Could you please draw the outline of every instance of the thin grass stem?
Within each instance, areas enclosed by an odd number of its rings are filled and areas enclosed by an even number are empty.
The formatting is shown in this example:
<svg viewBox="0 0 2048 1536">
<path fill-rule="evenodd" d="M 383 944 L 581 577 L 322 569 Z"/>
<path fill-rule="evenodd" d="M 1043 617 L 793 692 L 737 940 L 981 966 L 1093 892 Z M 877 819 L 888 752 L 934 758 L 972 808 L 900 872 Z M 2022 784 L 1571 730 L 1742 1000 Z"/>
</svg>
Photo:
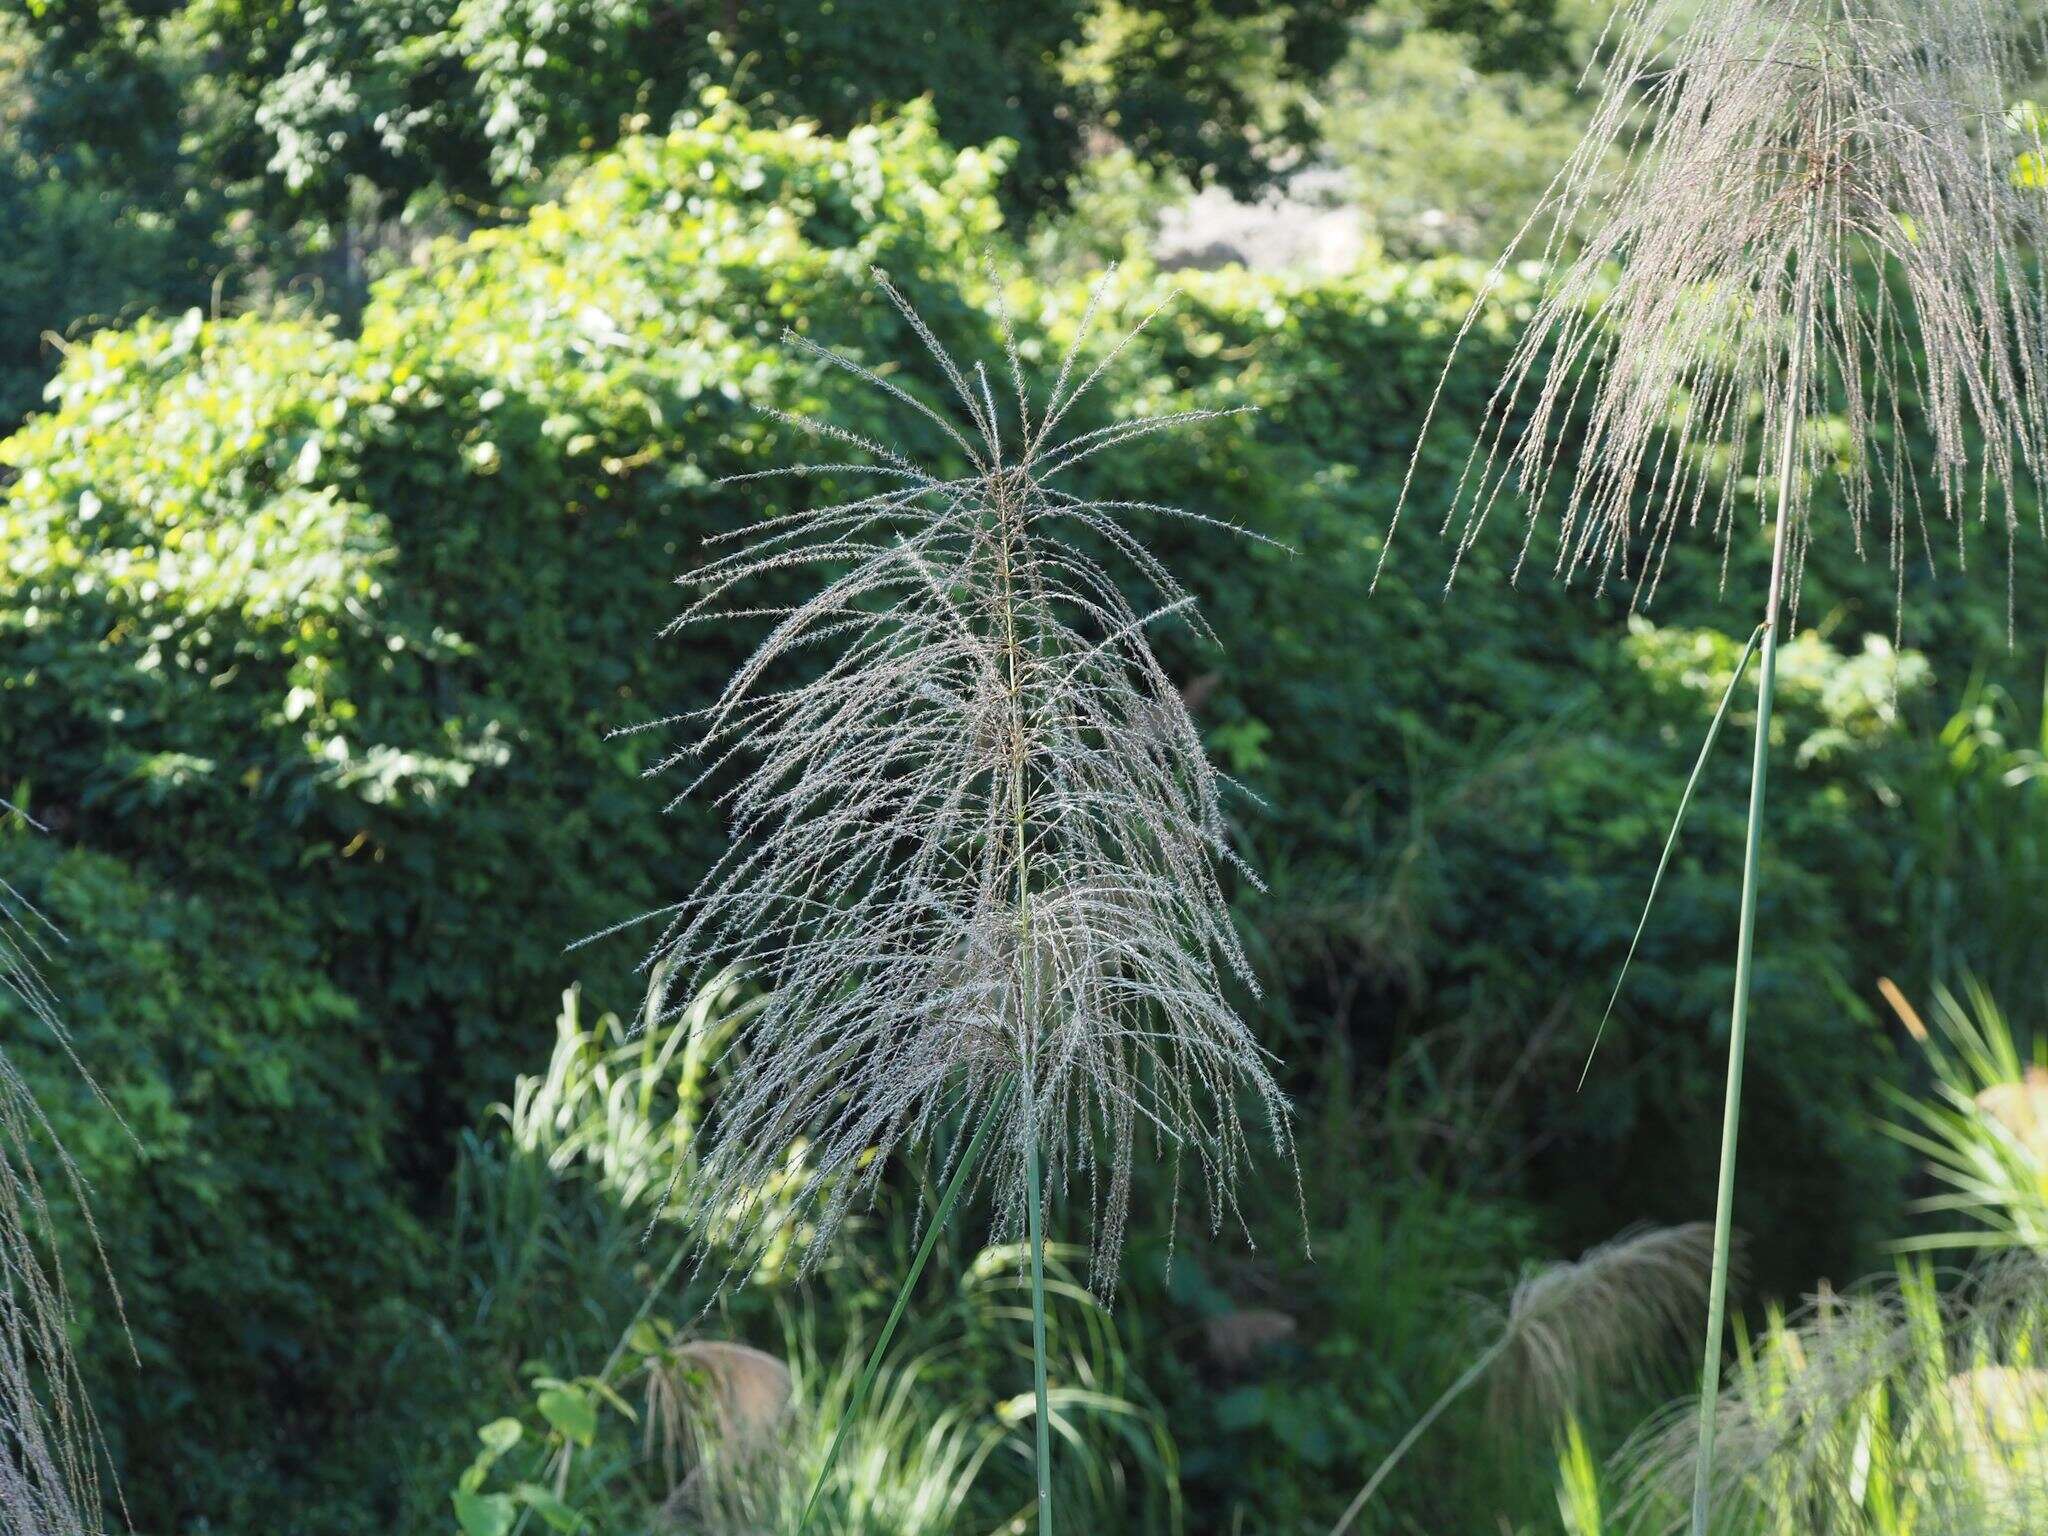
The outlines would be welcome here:
<svg viewBox="0 0 2048 1536">
<path fill-rule="evenodd" d="M 1024 979 L 1022 1034 L 1026 1041 L 1023 1127 L 1032 1306 L 1032 1341 L 1035 1411 L 1034 1420 L 1038 1523 L 1041 1536 L 1052 1536 L 1051 1460 L 1043 1233 L 1043 1189 L 1036 1096 L 1038 1000 L 1036 948 L 1032 928 L 1031 846 L 1022 641 L 1017 628 L 1011 553 L 1015 524 L 1024 510 L 1007 496 L 998 499 L 998 513 L 1002 523 L 998 562 L 1003 618 L 1003 650 L 1012 736 L 1012 834 L 1016 841 L 1016 896 Z"/>
<path fill-rule="evenodd" d="M 1452 1404 L 1481 1379 L 1515 1340 L 1510 1332 L 1492 1345 L 1454 1382 L 1410 1428 L 1381 1463 L 1332 1528 L 1330 1536 L 1344 1536 L 1384 1481 L 1423 1435 Z"/>
<path fill-rule="evenodd" d="M 1047 1354 L 1042 1182 L 1034 1113 L 1030 1108 L 1027 1088 L 1027 1133 L 1026 1144 L 1027 1218 L 1030 1249 L 1038 1527 L 1040 1536 L 1053 1536 L 1053 1504 L 1051 1482 L 1051 1446 Z"/>
<path fill-rule="evenodd" d="M 1765 633 L 1761 624 L 1751 634 L 1710 725 L 1697 760 L 1683 792 L 1657 866 L 1643 911 L 1601 1021 L 1578 1084 L 1583 1091 L 1595 1056 L 1620 996 L 1628 973 L 1645 932 L 1687 813 L 1745 672 Z"/>
<path fill-rule="evenodd" d="M 915 1289 L 960 1196 L 969 1181 L 1006 1106 L 1007 1092 L 998 1095 L 962 1154 L 930 1220 L 927 1230 L 830 1442 L 794 1536 L 803 1536 L 810 1526 L 848 1431 L 860 1418 L 889 1347 Z"/>
<path fill-rule="evenodd" d="M 1789 530 L 1793 512 L 1812 299 L 1811 267 L 1799 274 L 1801 300 L 1787 375 L 1783 438 L 1779 461 L 1779 501 L 1760 663 L 1757 716 L 1739 920 L 1736 972 L 1731 1014 L 1728 1070 L 1717 1186 L 1713 1258 L 1701 1379 L 1700 1441 L 1692 1510 L 1692 1536 L 1707 1536 L 1717 1404 L 1725 1324 L 1733 1204 L 1769 756 L 1769 739 Z"/>
</svg>

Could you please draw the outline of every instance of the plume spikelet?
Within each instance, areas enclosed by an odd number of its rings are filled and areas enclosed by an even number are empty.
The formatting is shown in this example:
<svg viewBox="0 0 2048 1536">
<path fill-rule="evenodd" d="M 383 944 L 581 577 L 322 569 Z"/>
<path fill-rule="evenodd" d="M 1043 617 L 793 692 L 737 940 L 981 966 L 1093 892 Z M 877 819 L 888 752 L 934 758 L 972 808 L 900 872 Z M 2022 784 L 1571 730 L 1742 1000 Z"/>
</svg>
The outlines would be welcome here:
<svg viewBox="0 0 2048 1536">
<path fill-rule="evenodd" d="M 1389 1475 L 1441 1415 L 1478 1382 L 1491 1377 L 1496 1411 L 1534 1412 L 1555 1420 L 1620 1371 L 1639 1370 L 1688 1330 L 1693 1313 L 1706 1297 L 1713 1254 L 1713 1227 L 1697 1223 L 1630 1231 L 1571 1260 L 1530 1269 L 1517 1284 L 1504 1310 L 1489 1317 L 1492 1341 L 1404 1434 L 1343 1512 L 1329 1536 L 1345 1536 Z"/>
<path fill-rule="evenodd" d="M 1494 278 L 1523 253 L 1562 266 L 1515 350 L 1443 524 L 1461 560 L 1502 500 L 1519 496 L 1529 509 L 1523 560 L 1550 504 L 1560 506 L 1556 567 L 1566 577 L 1633 581 L 1635 602 L 1650 601 L 1674 539 L 1699 529 L 1728 550 L 1745 516 L 1767 517 L 1780 487 L 1748 470 L 1763 448 L 1795 437 L 1788 600 L 1795 603 L 1814 527 L 1812 487 L 1825 473 L 1843 486 L 1847 545 L 1903 569 L 1911 556 L 1933 557 L 1931 521 L 1949 519 L 1960 558 L 1969 522 L 1994 522 L 2010 542 L 2024 519 L 2015 486 L 2048 463 L 2048 312 L 2030 267 L 2048 252 L 2047 165 L 2033 115 L 2007 109 L 2026 31 L 2016 0 L 1627 0 L 1610 26 L 1611 78 L 1583 141 Z M 1931 433 L 1931 459 L 1912 462 L 1909 418 Z M 1592 233 L 1567 262 L 1578 230 Z"/>
<path fill-rule="evenodd" d="M 1693 1223 L 1671 1227 L 1650 1227 L 1624 1234 L 1585 1253 L 1578 1260 L 1547 1265 L 1528 1274 L 1513 1291 L 1498 1337 L 1501 1359 L 1493 1369 L 1496 1399 L 1553 1418 L 1578 1405 L 1589 1389 L 1647 1361 L 1694 1333 L 1698 1311 L 1706 1297 L 1712 1251 L 1712 1225 Z"/>
<path fill-rule="evenodd" d="M 70 1345 L 74 1306 L 53 1250 L 53 1220 L 35 1162 L 39 1151 L 56 1162 L 86 1210 L 82 1180 L 13 1061 L 0 1050 L 0 1536 L 99 1536 L 106 1528 L 99 1468 L 102 1438 Z M 0 997 L 71 1052 L 55 996 L 41 972 L 58 932 L 13 884 L 0 876 Z M 0 800 L 0 821 L 22 817 L 17 808 Z"/>
<path fill-rule="evenodd" d="M 1168 617 L 1204 630 L 1190 596 L 1146 546 L 1134 523 L 1196 514 L 1085 496 L 1072 472 L 1097 453 L 1220 414 L 1194 410 L 1059 435 L 1076 404 L 1130 341 L 1129 335 L 1087 368 L 1081 351 L 1104 294 L 1099 286 L 1046 397 L 1035 401 L 1007 314 L 1003 384 L 957 361 L 881 273 L 875 278 L 950 391 L 951 415 L 862 363 L 791 333 L 786 342 L 940 429 L 957 467 L 930 467 L 824 420 L 774 412 L 790 429 L 853 458 L 766 473 L 865 477 L 875 488 L 848 501 L 758 521 L 682 583 L 695 596 L 670 633 L 742 615 L 769 628 L 712 707 L 682 719 L 694 740 L 654 771 L 695 770 L 686 792 L 715 793 L 730 823 L 730 849 L 690 898 L 669 911 L 650 963 L 676 997 L 728 965 L 749 970 L 767 996 L 729 1055 L 730 1076 L 705 1130 L 701 1165 L 676 1196 L 711 1217 L 729 1215 L 772 1180 L 786 1191 L 812 1260 L 851 1206 L 871 1195 L 889 1153 L 934 1142 L 944 1169 L 988 1116 L 1000 1117 L 984 1171 L 1006 1232 L 1022 1228 L 1028 1145 L 1045 1150 L 1049 1189 L 1089 1203 L 1097 1281 L 1113 1287 L 1137 1147 L 1147 1143 L 1200 1180 L 1212 1225 L 1225 1221 L 1247 1140 L 1238 1105 L 1252 1102 L 1284 1148 L 1284 1107 L 1264 1054 L 1225 997 L 1229 985 L 1256 988 L 1218 884 L 1224 866 L 1250 877 L 1230 848 L 1219 777 L 1148 633 Z M 749 608 L 737 594 L 762 580 L 816 572 L 817 591 L 786 606 Z M 1135 603 L 1104 560 L 1111 557 L 1152 594 Z M 807 1152 L 793 1175 L 784 1154 L 795 1143 Z"/>
</svg>

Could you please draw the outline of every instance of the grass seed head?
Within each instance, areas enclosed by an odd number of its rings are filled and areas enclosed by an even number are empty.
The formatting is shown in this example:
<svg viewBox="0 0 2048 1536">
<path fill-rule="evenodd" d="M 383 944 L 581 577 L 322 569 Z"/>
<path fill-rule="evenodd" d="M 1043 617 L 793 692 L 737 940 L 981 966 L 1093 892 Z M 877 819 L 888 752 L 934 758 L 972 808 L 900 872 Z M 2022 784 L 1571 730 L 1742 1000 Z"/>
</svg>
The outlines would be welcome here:
<svg viewBox="0 0 2048 1536">
<path fill-rule="evenodd" d="M 2048 170 L 2037 117 L 2008 103 L 2030 36 L 2018 0 L 1627 0 L 1608 32 L 1607 84 L 1584 139 L 1509 256 L 1533 255 L 1558 268 L 1500 383 L 1443 525 L 1461 560 L 1503 498 L 1526 504 L 1525 561 L 1548 506 L 1557 506 L 1557 571 L 1632 582 L 1636 602 L 1650 601 L 1674 540 L 1699 530 L 1728 550 L 1745 519 L 1768 516 L 1780 491 L 1774 473 L 1748 472 L 1794 433 L 1789 594 L 1794 602 L 1816 527 L 1814 487 L 1826 476 L 1842 487 L 1846 545 L 1862 556 L 1875 548 L 1897 569 L 1932 545 L 1932 521 L 1946 519 L 1961 550 L 1969 522 L 1996 522 L 2009 542 L 2023 521 L 2018 482 L 2039 479 L 2048 456 L 2048 320 L 2037 272 L 2048 247 Z M 1931 436 L 1931 454 L 1915 459 L 1909 419 Z"/>
<path fill-rule="evenodd" d="M 696 595 L 678 630 L 745 614 L 768 630 L 667 768 L 693 767 L 695 792 L 716 795 L 730 823 L 730 851 L 668 919 L 651 959 L 681 997 L 725 966 L 744 966 L 767 991 L 763 1006 L 739 1039 L 684 1202 L 708 1213 L 731 1212 L 785 1173 L 789 1146 L 806 1148 L 792 1209 L 813 1259 L 850 1208 L 872 1195 L 890 1153 L 935 1142 L 942 1168 L 959 1155 L 948 1128 L 1003 1115 L 987 1172 L 1007 1232 L 1022 1228 L 1028 1127 L 1047 1155 L 1048 1187 L 1090 1204 L 1096 1276 L 1113 1285 L 1139 1146 L 1196 1175 L 1220 1224 L 1248 1144 L 1238 1106 L 1250 1103 L 1284 1148 L 1284 1108 L 1266 1056 L 1228 999 L 1257 985 L 1225 904 L 1221 870 L 1250 878 L 1230 845 L 1221 779 L 1149 635 L 1168 619 L 1202 628 L 1190 595 L 1146 546 L 1143 524 L 1196 514 L 1090 496 L 1074 471 L 1100 452 L 1220 414 L 1193 410 L 1062 433 L 1078 401 L 1130 342 L 1127 335 L 1090 366 L 1082 347 L 1104 295 L 1099 287 L 1047 396 L 1035 399 L 1006 316 L 1002 394 L 984 367 L 959 364 L 885 276 L 876 279 L 950 392 L 950 414 L 877 369 L 791 333 L 789 344 L 939 429 L 953 463 L 930 466 L 815 416 L 779 415 L 801 437 L 851 451 L 850 461 L 768 472 L 865 479 L 864 495 L 759 521 L 683 583 Z M 815 574 L 816 588 L 780 607 L 746 607 L 740 592 Z"/>
</svg>

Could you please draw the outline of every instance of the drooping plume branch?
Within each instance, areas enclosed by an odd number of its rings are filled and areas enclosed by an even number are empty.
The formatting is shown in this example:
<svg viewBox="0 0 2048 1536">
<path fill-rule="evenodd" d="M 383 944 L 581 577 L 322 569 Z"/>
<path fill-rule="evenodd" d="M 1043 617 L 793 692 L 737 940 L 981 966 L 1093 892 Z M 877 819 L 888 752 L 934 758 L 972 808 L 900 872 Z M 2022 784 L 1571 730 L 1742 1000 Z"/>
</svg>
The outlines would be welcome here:
<svg viewBox="0 0 2048 1536">
<path fill-rule="evenodd" d="M 1547 509 L 1558 508 L 1558 570 L 1634 582 L 1637 602 L 1649 601 L 1676 538 L 1698 531 L 1728 551 L 1745 518 L 1769 518 L 1781 489 L 1776 474 L 1746 476 L 1743 469 L 1790 438 L 1788 603 L 1817 537 L 1814 486 L 1830 479 L 1844 492 L 1844 552 L 1878 553 L 1900 571 L 1916 553 L 1933 557 L 1931 519 L 1947 519 L 1959 548 L 1971 521 L 1989 520 L 2009 540 L 2025 518 L 2015 488 L 2048 465 L 2048 315 L 2036 274 L 2048 243 L 2047 166 L 2036 121 L 2005 100 L 2031 33 L 2018 0 L 1630 0 L 1613 23 L 1609 81 L 1587 134 L 1509 259 L 1530 254 L 1560 267 L 1511 359 L 1443 525 L 1462 557 L 1506 498 L 1527 507 L 1524 554 Z M 1932 457 L 1915 457 L 1908 422 L 1927 428 Z M 1822 415 L 1840 419 L 1841 434 L 1803 430 Z"/>
</svg>

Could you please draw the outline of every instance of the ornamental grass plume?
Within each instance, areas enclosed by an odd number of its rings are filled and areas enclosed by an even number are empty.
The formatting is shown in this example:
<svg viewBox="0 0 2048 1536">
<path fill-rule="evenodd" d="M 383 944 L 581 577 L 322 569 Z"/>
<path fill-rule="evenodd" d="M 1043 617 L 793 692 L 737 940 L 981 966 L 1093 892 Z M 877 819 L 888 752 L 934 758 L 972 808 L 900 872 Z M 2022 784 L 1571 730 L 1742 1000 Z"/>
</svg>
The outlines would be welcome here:
<svg viewBox="0 0 2048 1536">
<path fill-rule="evenodd" d="M 2048 322 L 2035 263 L 2048 249 L 2047 173 L 2036 116 L 2005 101 L 2029 36 L 2020 0 L 1628 0 L 1611 23 L 1610 81 L 1583 140 L 1494 278 L 1523 253 L 1560 266 L 1507 365 L 1443 526 L 1463 557 L 1503 498 L 1527 503 L 1524 558 L 1550 504 L 1559 506 L 1557 572 L 1631 582 L 1637 602 L 1650 601 L 1675 538 L 1699 531 L 1730 551 L 1748 503 L 1759 518 L 1780 502 L 1789 538 L 1784 568 L 1793 602 L 1815 532 L 1813 489 L 1825 477 L 1843 486 L 1845 543 L 1861 557 L 1877 546 L 1900 574 L 1918 546 L 1932 559 L 1930 513 L 1948 521 L 1959 548 L 1971 520 L 1995 520 L 2010 540 L 2024 519 L 2014 488 L 2048 462 Z M 1932 434 L 1933 457 L 1916 461 L 1905 427 L 1915 418 Z M 1767 452 L 1777 455 L 1775 473 L 1740 474 Z M 1846 433 L 1807 430 L 1831 414 Z M 1567 244 L 1577 230 L 1591 231 L 1569 262 Z"/>
<path fill-rule="evenodd" d="M 948 1183 L 897 1310 L 965 1182 L 993 1188 L 1000 1230 L 1028 1236 L 1033 1274 L 1041 1520 L 1050 1522 L 1042 1306 L 1043 1212 L 1052 1194 L 1087 1204 L 1096 1285 L 1113 1288 L 1140 1144 L 1201 1184 L 1212 1229 L 1233 1215 L 1232 1183 L 1248 1151 L 1240 1104 L 1255 1105 L 1280 1150 L 1289 1148 L 1284 1105 L 1264 1052 L 1227 999 L 1230 985 L 1257 990 L 1218 881 L 1224 867 L 1251 878 L 1229 845 L 1221 779 L 1148 633 L 1173 617 L 1208 635 L 1188 595 L 1132 525 L 1201 515 L 1074 490 L 1075 470 L 1111 448 L 1228 413 L 1192 409 L 1059 435 L 1078 403 L 1130 344 L 1134 330 L 1088 367 L 1082 351 L 1106 290 L 1098 285 L 1046 397 L 1034 401 L 1010 318 L 1001 316 L 1007 387 L 956 361 L 885 275 L 874 277 L 950 390 L 952 415 L 874 368 L 790 332 L 786 343 L 828 369 L 843 370 L 941 433 L 954 464 L 932 467 L 816 416 L 769 413 L 796 433 L 853 457 L 738 478 L 860 476 L 869 493 L 759 520 L 683 583 L 696 597 L 669 632 L 742 617 L 767 624 L 767 634 L 711 707 L 688 717 L 697 739 L 654 771 L 697 764 L 689 791 L 717 783 L 731 846 L 691 897 L 671 910 L 650 962 L 685 998 L 705 976 L 740 966 L 765 988 L 760 1010 L 738 1036 L 683 1201 L 690 1212 L 725 1220 L 775 1184 L 813 1262 L 851 1207 L 873 1197 L 891 1153 L 928 1146 Z M 784 606 L 748 606 L 741 590 L 817 572 L 818 590 Z M 1153 596 L 1138 604 L 1105 563 L 1113 558 Z"/>
<path fill-rule="evenodd" d="M 1700 532 L 1721 545 L 1724 573 L 1739 528 L 1775 508 L 1770 585 L 1762 597 L 1758 706 L 1716 1219 L 1718 1259 L 1708 1313 L 1695 1536 L 1706 1532 L 1767 762 L 1777 646 L 1820 528 L 1814 486 L 1828 474 L 1844 487 L 1839 541 L 1860 557 L 1879 545 L 1902 581 L 1909 553 L 1933 559 L 1933 523 L 1946 519 L 1962 557 L 1971 521 L 1996 523 L 2010 544 L 2024 519 L 2017 486 L 2048 463 L 2048 300 L 2038 277 L 2048 246 L 2048 164 L 2034 116 L 2005 101 L 2031 33 L 2020 0 L 1625 0 L 1610 26 L 1610 87 L 1519 246 L 1561 265 L 1500 382 L 1443 524 L 1460 561 L 1504 498 L 1528 503 L 1521 565 L 1555 501 L 1558 573 L 1631 583 L 1635 602 L 1649 602 L 1680 533 Z M 1932 456 L 1914 456 L 1907 421 L 1930 430 Z M 1565 260 L 1577 230 L 1592 230 L 1583 249 Z M 1844 430 L 1811 430 L 1826 415 Z"/>
<path fill-rule="evenodd" d="M 1519 1405 L 1556 1418 L 1568 1412 L 1601 1383 L 1654 1357 L 1682 1333 L 1707 1293 L 1712 1254 L 1712 1229 L 1703 1222 L 1674 1227 L 1653 1227 L 1623 1234 L 1573 1260 L 1530 1269 L 1515 1287 L 1504 1314 L 1496 1317 L 1492 1341 L 1396 1444 L 1332 1528 L 1331 1536 L 1345 1536 L 1393 1468 L 1446 1410 L 1482 1379 L 1492 1379 L 1496 1405 Z"/>
<path fill-rule="evenodd" d="M 54 1248 L 52 1215 L 36 1167 L 38 1147 L 55 1159 L 84 1209 L 82 1180 L 17 1068 L 0 1050 L 0 1536 L 98 1536 L 107 1528 L 99 1468 L 103 1441 L 70 1346 L 74 1308 Z M 0 996 L 8 997 L 29 1022 L 48 1031 L 69 1054 L 68 1036 L 41 968 L 57 932 L 17 887 L 0 876 Z M 0 818 L 21 816 L 16 808 L 0 800 Z"/>
</svg>

